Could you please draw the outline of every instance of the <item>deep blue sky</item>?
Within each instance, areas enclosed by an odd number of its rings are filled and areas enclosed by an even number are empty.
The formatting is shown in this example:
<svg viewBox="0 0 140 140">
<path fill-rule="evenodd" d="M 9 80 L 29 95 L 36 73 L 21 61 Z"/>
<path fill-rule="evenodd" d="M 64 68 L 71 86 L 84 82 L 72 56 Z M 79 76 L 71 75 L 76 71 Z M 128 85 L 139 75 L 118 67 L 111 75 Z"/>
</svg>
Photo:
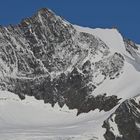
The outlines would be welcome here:
<svg viewBox="0 0 140 140">
<path fill-rule="evenodd" d="M 77 24 L 82 26 L 97 27 L 117 27 L 124 36 L 133 40 L 138 43 L 140 43 L 140 0 L 0 0 L 0 25 L 16 24 L 20 22 L 22 18 L 28 17 L 32 15 L 39 9 L 43 7 L 46 7 L 54 11 L 59 15 L 63 16 L 64 18 L 72 23 Z"/>
</svg>

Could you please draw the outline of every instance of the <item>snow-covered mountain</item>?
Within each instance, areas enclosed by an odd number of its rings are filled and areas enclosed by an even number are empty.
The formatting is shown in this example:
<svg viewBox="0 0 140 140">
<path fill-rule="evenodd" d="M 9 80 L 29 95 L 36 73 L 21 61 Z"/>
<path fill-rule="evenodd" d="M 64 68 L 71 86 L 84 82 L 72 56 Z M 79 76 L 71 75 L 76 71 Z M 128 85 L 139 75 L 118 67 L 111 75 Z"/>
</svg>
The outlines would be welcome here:
<svg viewBox="0 0 140 140">
<path fill-rule="evenodd" d="M 140 140 L 140 87 L 139 83 L 140 79 L 140 46 L 130 40 L 123 38 L 117 29 L 91 29 L 71 24 L 48 9 L 41 9 L 33 16 L 24 20 L 19 24 L 15 26 L 10 25 L 7 27 L 0 27 L 0 113 L 0 139 L 12 140 L 83 140 Z"/>
</svg>

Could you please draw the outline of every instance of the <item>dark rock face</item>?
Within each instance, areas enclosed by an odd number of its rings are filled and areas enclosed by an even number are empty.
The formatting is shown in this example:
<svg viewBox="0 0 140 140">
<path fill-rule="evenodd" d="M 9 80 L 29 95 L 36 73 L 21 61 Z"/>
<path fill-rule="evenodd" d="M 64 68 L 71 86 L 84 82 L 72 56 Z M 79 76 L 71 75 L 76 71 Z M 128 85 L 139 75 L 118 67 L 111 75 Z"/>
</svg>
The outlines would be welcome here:
<svg viewBox="0 0 140 140">
<path fill-rule="evenodd" d="M 122 55 L 118 53 L 110 54 L 110 50 L 108 46 L 101 40 L 90 34 L 76 31 L 76 29 L 69 23 L 61 18 L 62 17 L 57 16 L 51 11 L 47 9 L 43 9 L 33 16 L 33 17 L 25 19 L 17 26 L 0 27 L 0 89 L 7 90 L 19 95 L 20 99 L 25 99 L 25 95 L 35 96 L 34 97 L 39 100 L 44 100 L 45 103 L 50 103 L 53 107 L 57 101 L 61 108 L 65 104 L 71 109 L 78 109 L 78 114 L 84 112 L 88 112 L 97 108 L 101 110 L 107 111 L 113 108 L 117 104 L 119 100 L 116 96 L 112 96 L 100 95 L 96 97 L 93 96 L 92 93 L 97 86 L 103 83 L 106 78 L 113 79 L 117 78 L 121 74 L 124 63 L 124 59 Z M 100 81 L 96 82 L 96 78 L 101 79 L 97 77 L 103 77 Z"/>
<path fill-rule="evenodd" d="M 140 138 L 140 102 L 139 97 L 137 97 L 126 101 L 122 103 L 114 113 L 105 121 L 103 127 L 106 128 L 106 132 L 104 136 L 106 140 L 139 140 Z M 119 135 L 116 134 L 114 130 L 115 127 L 109 122 L 114 122 L 116 125 L 119 132 Z"/>
<path fill-rule="evenodd" d="M 132 56 L 132 50 L 138 50 L 138 46 L 132 41 L 128 39 L 124 39 L 125 44 L 127 52 L 128 51 Z"/>
<path fill-rule="evenodd" d="M 84 112 L 89 112 L 90 110 L 94 110 L 98 108 L 100 110 L 108 111 L 118 104 L 119 99 L 115 96 L 106 96 L 106 94 L 102 95 L 99 95 L 95 97 L 91 95 L 92 91 L 96 88 L 93 84 L 87 84 L 89 79 L 87 81 L 86 78 L 88 78 L 80 74 L 75 67 L 72 72 L 67 75 L 66 76 L 63 72 L 58 78 L 53 79 L 52 81 L 50 77 L 41 77 L 37 79 L 17 79 L 14 81 L 15 85 L 14 89 L 12 89 L 12 92 L 16 93 L 21 99 L 25 99 L 25 95 L 33 96 L 37 99 L 40 100 L 44 100 L 44 103 L 50 103 L 53 107 L 57 101 L 60 107 L 62 107 L 65 103 L 69 108 L 70 109 L 77 109 L 78 111 L 77 115 Z"/>
</svg>

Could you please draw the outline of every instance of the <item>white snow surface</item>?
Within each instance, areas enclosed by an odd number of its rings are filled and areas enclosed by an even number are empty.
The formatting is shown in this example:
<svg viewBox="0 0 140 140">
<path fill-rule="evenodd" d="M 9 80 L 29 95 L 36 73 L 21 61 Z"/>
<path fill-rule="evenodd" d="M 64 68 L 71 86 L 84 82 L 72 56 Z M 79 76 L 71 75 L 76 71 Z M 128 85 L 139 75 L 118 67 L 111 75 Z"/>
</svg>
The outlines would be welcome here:
<svg viewBox="0 0 140 140">
<path fill-rule="evenodd" d="M 91 34 L 101 39 L 110 49 L 113 54 L 115 52 L 126 53 L 125 48 L 124 42 L 122 37 L 120 33 L 119 33 L 117 29 L 113 28 L 114 29 L 106 29 L 98 28 L 92 29 L 87 27 L 83 27 L 76 25 L 74 25 L 74 26 L 77 31 L 84 32 Z"/>
<path fill-rule="evenodd" d="M 117 52 L 121 53 L 124 57 L 125 58 L 124 65 L 122 73 L 119 77 L 112 80 L 108 79 L 107 79 L 100 85 L 94 90 L 93 95 L 95 96 L 97 95 L 106 93 L 108 95 L 116 95 L 121 98 L 122 98 L 122 102 L 123 101 L 132 97 L 136 96 L 140 94 L 140 88 L 139 84 L 140 78 L 140 58 L 139 51 L 138 49 L 138 53 L 133 59 L 131 56 L 126 50 L 123 39 L 121 35 L 118 31 L 117 29 L 103 29 L 99 28 L 93 29 L 86 27 L 82 27 L 75 25 L 74 24 L 75 29 L 76 29 L 81 32 L 84 32 L 92 34 L 97 37 L 104 41 L 106 45 L 110 48 L 110 50 L 112 53 Z M 138 46 L 140 46 L 139 44 Z"/>
<path fill-rule="evenodd" d="M 140 94 L 140 87 L 139 83 L 140 79 L 140 72 L 135 69 L 133 65 L 126 61 L 125 64 L 122 75 L 121 76 L 117 78 L 112 80 L 108 79 L 107 79 L 100 85 L 94 90 L 93 95 L 95 95 L 95 96 L 99 94 L 107 93 L 109 95 L 117 95 L 120 99 L 121 97 L 123 102 L 126 99 L 128 99 L 132 97 L 136 96 Z"/>
<path fill-rule="evenodd" d="M 105 129 L 102 128 L 103 121 L 115 110 L 105 113 L 104 111 L 100 112 L 97 110 L 87 113 L 76 116 L 76 110 L 69 110 L 66 105 L 61 109 L 57 104 L 53 109 L 49 104 L 44 104 L 43 101 L 39 101 L 35 99 L 32 97 L 26 96 L 26 100 L 22 100 L 22 102 L 18 97 L 18 96 L 12 93 L 4 91 L 0 91 L 0 139 L 3 140 L 88 140 L 92 138 L 96 140 L 98 138 L 99 140 L 103 140 L 103 134 L 105 133 Z"/>
</svg>

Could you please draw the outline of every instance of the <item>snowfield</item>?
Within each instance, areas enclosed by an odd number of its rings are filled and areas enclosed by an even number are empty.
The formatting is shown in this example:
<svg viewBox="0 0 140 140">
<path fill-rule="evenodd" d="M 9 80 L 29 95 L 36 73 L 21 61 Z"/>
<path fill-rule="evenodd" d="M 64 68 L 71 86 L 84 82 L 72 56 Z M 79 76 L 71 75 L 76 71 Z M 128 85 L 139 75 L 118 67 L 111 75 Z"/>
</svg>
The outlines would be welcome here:
<svg viewBox="0 0 140 140">
<path fill-rule="evenodd" d="M 44 104 L 43 101 L 39 101 L 31 97 L 26 96 L 26 100 L 20 100 L 17 95 L 14 94 L 9 92 L 5 92 L 1 91 L 0 94 L 0 139 L 3 140 L 58 140 L 84 140 L 95 139 L 99 138 L 99 140 L 104 140 L 103 135 L 105 131 L 106 130 L 102 128 L 103 121 L 112 113 L 114 109 L 112 111 L 105 113 L 104 111 L 100 112 L 97 110 L 87 113 L 76 116 L 76 110 L 69 110 L 65 105 L 62 109 L 57 105 L 53 108 L 48 104 Z"/>
<path fill-rule="evenodd" d="M 123 69 L 123 73 L 120 77 L 113 80 L 107 79 L 105 80 L 103 84 L 100 85 L 94 90 L 93 95 L 97 95 L 101 94 L 106 93 L 109 95 L 116 95 L 123 99 L 120 101 L 124 101 L 125 100 L 133 97 L 139 95 L 140 88 L 139 84 L 140 78 L 140 48 L 137 53 L 136 55 L 134 52 L 134 59 L 126 50 L 125 45 L 123 39 L 121 35 L 118 31 L 117 29 L 103 29 L 99 28 L 93 29 L 87 27 L 83 27 L 75 25 L 74 27 L 79 31 L 89 33 L 97 37 L 98 37 L 105 42 L 110 49 L 112 53 L 117 52 L 121 53 L 124 57 L 125 59 L 125 63 Z"/>
<path fill-rule="evenodd" d="M 93 35 L 101 39 L 110 49 L 112 53 L 117 52 L 123 53 L 126 52 L 123 39 L 121 35 L 118 31 L 117 29 L 108 29 L 96 28 L 94 29 L 86 27 L 83 27 L 75 25 L 74 26 L 77 30 L 81 32 L 85 32 Z"/>
</svg>

